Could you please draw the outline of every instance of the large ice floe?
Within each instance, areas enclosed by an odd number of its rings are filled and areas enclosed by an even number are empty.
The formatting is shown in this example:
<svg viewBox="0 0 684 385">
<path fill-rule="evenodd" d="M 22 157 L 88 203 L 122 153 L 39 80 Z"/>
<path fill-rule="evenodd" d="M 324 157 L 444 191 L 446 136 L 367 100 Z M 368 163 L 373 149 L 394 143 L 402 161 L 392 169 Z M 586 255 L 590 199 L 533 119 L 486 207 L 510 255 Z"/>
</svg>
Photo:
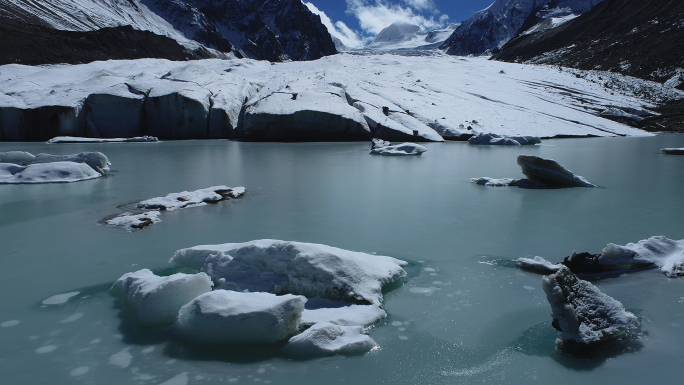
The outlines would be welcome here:
<svg viewBox="0 0 684 385">
<path fill-rule="evenodd" d="M 39 154 L 35 156 L 27 152 L 20 151 L 0 152 L 0 184 L 31 183 L 43 183 L 72 182 L 97 178 L 102 176 L 109 171 L 110 162 L 104 154 L 97 152 L 87 152 L 71 155 L 61 155 Z"/>
<path fill-rule="evenodd" d="M 96 138 L 78 137 L 64 136 L 60 136 L 51 139 L 46 142 L 51 144 L 64 143 L 140 143 L 159 142 L 158 138 L 150 136 L 135 137 L 129 138 Z"/>
<path fill-rule="evenodd" d="M 407 263 L 394 258 L 350 251 L 318 244 L 272 240 L 259 240 L 250 242 L 199 246 L 178 250 L 171 259 L 171 263 L 202 272 L 193 275 L 177 274 L 167 277 L 158 277 L 148 270 L 125 274 L 112 286 L 111 293 L 135 309 L 139 322 L 146 325 L 174 323 L 172 330 L 185 341 L 202 344 L 271 344 L 290 339 L 283 351 L 287 354 L 301 356 L 365 353 L 374 348 L 377 344 L 365 334 L 366 328 L 387 316 L 382 307 L 382 287 L 407 275 L 403 268 Z M 188 291 L 181 296 L 175 292 L 187 287 Z"/>
<path fill-rule="evenodd" d="M 104 224 L 123 228 L 127 230 L 141 229 L 161 221 L 160 217 L 160 211 L 171 211 L 193 207 L 197 207 L 209 204 L 217 203 L 224 200 L 242 198 L 245 194 L 247 190 L 243 187 L 236 187 L 232 188 L 224 185 L 220 185 L 188 192 L 172 193 L 162 197 L 153 198 L 142 201 L 137 204 L 137 209 L 152 210 L 137 214 L 127 212 L 114 217 L 104 220 Z"/>
<path fill-rule="evenodd" d="M 216 203 L 226 199 L 242 197 L 246 191 L 244 187 L 238 187 L 232 188 L 222 185 L 191 191 L 185 191 L 178 193 L 172 193 L 162 197 L 153 198 L 142 201 L 137 204 L 138 208 L 155 210 L 168 211 L 200 206 L 212 203 Z"/>
<path fill-rule="evenodd" d="M 200 295 L 211 291 L 212 287 L 211 279 L 204 273 L 200 273 L 192 275 L 180 273 L 165 277 L 158 276 L 148 269 L 143 269 L 138 271 L 125 274 L 115 282 L 110 291 L 112 295 L 124 301 L 135 310 L 138 321 L 144 325 L 151 325 L 170 324 L 174 322 L 181 307 Z"/>
<path fill-rule="evenodd" d="M 125 138 L 149 135 L 163 139 L 231 138 L 260 141 L 319 140 L 368 140 L 373 137 L 399 142 L 440 141 L 447 139 L 465 140 L 474 134 L 489 133 L 513 137 L 598 136 L 645 136 L 651 134 L 605 118 L 598 113 L 610 106 L 638 109 L 653 108 L 655 102 L 683 96 L 681 91 L 634 78 L 604 75 L 605 80 L 586 75 L 589 81 L 553 67 L 491 62 L 483 58 L 457 58 L 435 52 L 428 56 L 370 55 L 339 54 L 308 62 L 271 63 L 246 59 L 176 62 L 154 59 L 100 61 L 87 64 L 40 67 L 10 65 L 0 66 L 0 140 L 45 141 L 58 136 L 105 138 Z M 642 94 L 649 94 L 655 100 L 644 100 Z"/>
<path fill-rule="evenodd" d="M 562 348 L 581 348 L 613 341 L 617 339 L 630 336 L 638 330 L 640 323 L 638 318 L 630 312 L 626 311 L 623 305 L 618 301 L 600 291 L 597 287 L 586 281 L 578 279 L 567 267 L 561 267 L 556 273 L 542 277 L 542 286 L 553 311 L 553 326 L 562 333 L 557 345 Z"/>
<path fill-rule="evenodd" d="M 469 138 L 467 142 L 471 145 L 500 145 L 511 146 L 530 145 L 541 144 L 541 138 L 534 136 L 508 136 L 489 133 L 482 133 Z"/>
<path fill-rule="evenodd" d="M 519 258 L 517 261 L 521 269 L 542 273 L 551 273 L 557 271 L 563 266 L 569 268 L 573 273 L 583 277 L 599 277 L 619 275 L 627 272 L 647 269 L 658 268 L 665 276 L 674 278 L 684 275 L 684 240 L 672 240 L 659 235 L 623 246 L 610 243 L 603 249 L 601 254 L 591 254 L 586 252 L 578 253 L 574 252 L 560 263 L 550 262 L 541 257 L 527 258 Z"/>
<path fill-rule="evenodd" d="M 520 155 L 517 159 L 517 163 L 521 168 L 522 172 L 528 179 L 522 178 L 518 179 L 510 178 L 497 179 L 488 177 L 472 178 L 471 182 L 476 184 L 497 187 L 513 186 L 529 188 L 550 188 L 573 187 L 595 187 L 595 185 L 589 182 L 583 177 L 573 173 L 553 160 L 541 158 L 536 156 Z"/>
<path fill-rule="evenodd" d="M 390 142 L 376 139 L 373 139 L 373 145 L 370 154 L 384 155 L 389 156 L 421 155 L 428 150 L 423 146 L 413 143 L 404 143 L 392 146 Z"/>
</svg>

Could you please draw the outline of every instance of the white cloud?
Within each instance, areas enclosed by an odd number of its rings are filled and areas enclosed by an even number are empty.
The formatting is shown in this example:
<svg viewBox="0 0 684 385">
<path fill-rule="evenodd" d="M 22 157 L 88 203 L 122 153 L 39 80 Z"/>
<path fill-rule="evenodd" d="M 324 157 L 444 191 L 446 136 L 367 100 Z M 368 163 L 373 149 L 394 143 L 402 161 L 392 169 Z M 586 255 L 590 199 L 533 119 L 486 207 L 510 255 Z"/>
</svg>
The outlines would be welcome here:
<svg viewBox="0 0 684 385">
<path fill-rule="evenodd" d="M 313 4 L 309 2 L 303 2 L 312 13 L 320 16 L 322 22 L 332 36 L 338 39 L 346 46 L 352 48 L 358 48 L 367 44 L 370 39 L 369 37 L 361 37 L 354 31 L 341 21 L 333 22 L 324 12 L 320 10 Z"/>
<path fill-rule="evenodd" d="M 360 27 L 367 33 L 376 35 L 383 29 L 395 22 L 403 22 L 418 25 L 425 29 L 432 29 L 442 27 L 448 20 L 448 16 L 444 14 L 440 15 L 432 0 L 403 0 L 407 7 L 397 4 L 393 4 L 386 0 L 346 0 L 348 8 L 347 13 L 354 15 L 359 21 Z M 420 13 L 430 13 L 430 16 L 426 16 Z"/>
</svg>

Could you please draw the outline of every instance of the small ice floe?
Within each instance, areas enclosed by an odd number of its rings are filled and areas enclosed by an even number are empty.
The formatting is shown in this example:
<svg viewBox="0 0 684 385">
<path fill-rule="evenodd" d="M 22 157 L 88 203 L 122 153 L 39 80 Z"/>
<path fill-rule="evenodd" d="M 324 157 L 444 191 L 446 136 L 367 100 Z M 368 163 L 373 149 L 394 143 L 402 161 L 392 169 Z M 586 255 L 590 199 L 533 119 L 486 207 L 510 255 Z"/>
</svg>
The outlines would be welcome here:
<svg viewBox="0 0 684 385">
<path fill-rule="evenodd" d="M 159 211 L 150 211 L 139 214 L 125 213 L 105 221 L 106 224 L 112 226 L 121 227 L 128 230 L 140 229 L 161 221 Z"/>
<path fill-rule="evenodd" d="M 191 207 L 195 207 L 211 203 L 215 203 L 232 198 L 241 198 L 245 193 L 245 187 L 236 187 L 232 188 L 222 185 L 220 185 L 188 192 L 172 193 L 162 197 L 153 198 L 139 202 L 137 205 L 138 208 L 155 210 L 170 211 Z"/>
<path fill-rule="evenodd" d="M 134 142 L 138 143 L 153 142 L 157 142 L 159 141 L 157 137 L 150 136 L 146 136 L 126 138 L 94 138 L 78 137 L 64 136 L 60 136 L 51 139 L 46 142 L 50 144 L 65 143 L 129 143 Z"/>
<path fill-rule="evenodd" d="M 191 274 L 178 273 L 165 277 L 158 276 L 148 269 L 143 269 L 138 271 L 125 274 L 114 283 L 110 290 L 112 295 L 122 300 L 128 305 L 135 309 L 139 322 L 144 325 L 151 325 L 170 324 L 174 322 L 180 308 L 198 296 L 211 291 L 212 283 L 210 279 L 205 273 Z"/>
<path fill-rule="evenodd" d="M 66 303 L 67 301 L 73 297 L 74 297 L 81 293 L 77 291 L 73 291 L 75 292 L 71 292 L 55 295 L 50 297 L 42 301 L 43 306 L 44 305 L 60 305 Z"/>
<path fill-rule="evenodd" d="M 327 322 L 322 322 L 314 325 L 302 333 L 291 338 L 283 350 L 290 354 L 300 356 L 317 356 L 341 354 L 349 355 L 366 353 L 377 346 L 374 340 L 364 333 L 362 326 L 343 326 Z"/>
<path fill-rule="evenodd" d="M 241 291 L 246 290 L 284 294 L 288 293 L 367 305 L 371 304 L 380 305 L 382 301 L 382 286 L 404 277 L 406 273 L 403 268 L 408 263 L 394 258 L 344 250 L 326 245 L 265 239 L 243 243 L 232 243 L 217 245 L 203 245 L 177 251 L 170 261 L 175 264 L 202 270 L 219 283 L 219 288 Z"/>
<path fill-rule="evenodd" d="M 302 314 L 301 324 L 305 326 L 323 322 L 327 322 L 345 326 L 359 325 L 364 326 L 371 325 L 386 317 L 386 312 L 378 306 L 374 305 L 359 305 L 353 304 L 353 305 L 335 308 L 331 308 L 305 309 Z"/>
<path fill-rule="evenodd" d="M 662 150 L 661 148 L 661 152 L 665 154 L 676 155 L 684 155 L 684 148 L 663 148 Z"/>
<path fill-rule="evenodd" d="M 563 265 L 559 263 L 554 264 L 539 256 L 535 256 L 534 258 L 522 258 L 516 259 L 521 269 L 535 272 L 545 274 L 550 274 L 558 271 Z"/>
<path fill-rule="evenodd" d="M 108 171 L 111 164 L 104 154 L 97 152 L 88 152 L 71 155 L 61 155 L 39 154 L 35 156 L 29 153 L 20 151 L 0 152 L 0 183 L 45 183 L 72 182 L 97 178 L 102 176 Z"/>
<path fill-rule="evenodd" d="M 128 348 L 126 348 L 121 351 L 110 356 L 108 362 L 111 365 L 117 366 L 121 368 L 125 368 L 129 367 L 133 359 L 133 357 Z"/>
<path fill-rule="evenodd" d="M 0 323 L 0 327 L 10 327 L 18 325 L 21 322 L 18 320 L 10 320 Z"/>
<path fill-rule="evenodd" d="M 517 163 L 521 168 L 523 173 L 528 179 L 523 178 L 519 179 L 507 178 L 498 179 L 486 177 L 476 178 L 471 178 L 471 183 L 488 186 L 500 187 L 515 186 L 525 188 L 551 188 L 574 187 L 595 187 L 595 185 L 590 183 L 582 176 L 576 175 L 553 160 L 533 156 L 521 155 L 517 159 Z"/>
<path fill-rule="evenodd" d="M 306 297 L 288 294 L 279 296 L 268 293 L 258 293 L 238 292 L 226 290 L 215 290 L 199 296 L 181 308 L 179 312 L 175 327 L 181 337 L 190 342 L 206 344 L 270 344 L 287 339 L 297 333 L 302 311 L 307 300 Z"/>
<path fill-rule="evenodd" d="M 409 143 L 409 142 L 396 145 L 391 145 L 390 142 L 385 141 L 378 139 L 373 139 L 373 146 L 370 152 L 370 154 L 386 155 L 391 156 L 420 155 L 428 150 L 425 147 L 414 143 Z"/>
<path fill-rule="evenodd" d="M 556 273 L 542 277 L 542 286 L 553 311 L 553 326 L 562 333 L 557 343 L 559 347 L 572 349 L 589 347 L 632 335 L 638 330 L 640 324 L 638 318 L 630 312 L 626 311 L 621 303 L 613 298 L 601 292 L 597 287 L 586 281 L 578 279 L 567 267 L 561 267 Z"/>
<path fill-rule="evenodd" d="M 530 145 L 541 144 L 541 138 L 534 136 L 508 136 L 491 133 L 480 133 L 467 140 L 470 145 L 498 145 L 511 146 Z"/>
<path fill-rule="evenodd" d="M 566 257 L 563 264 L 569 267 L 575 274 L 592 275 L 601 275 L 621 273 L 629 271 L 656 267 L 660 269 L 662 273 L 669 277 L 676 277 L 684 275 L 684 240 L 675 241 L 661 236 L 655 236 L 645 240 L 641 240 L 637 243 L 630 243 L 624 246 L 609 244 L 604 248 L 601 254 L 573 253 L 570 257 Z"/>
</svg>

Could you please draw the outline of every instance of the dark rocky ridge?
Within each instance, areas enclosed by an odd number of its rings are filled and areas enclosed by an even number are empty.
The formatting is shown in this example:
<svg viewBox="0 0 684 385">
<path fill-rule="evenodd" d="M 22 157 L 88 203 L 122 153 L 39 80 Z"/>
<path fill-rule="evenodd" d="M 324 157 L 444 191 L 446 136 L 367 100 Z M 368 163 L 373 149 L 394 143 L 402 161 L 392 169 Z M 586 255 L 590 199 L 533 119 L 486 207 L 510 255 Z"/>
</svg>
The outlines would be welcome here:
<svg viewBox="0 0 684 385">
<path fill-rule="evenodd" d="M 204 50 L 190 51 L 170 38 L 145 31 L 136 30 L 129 26 L 102 29 L 90 32 L 78 32 L 57 30 L 43 26 L 0 17 L 0 65 L 9 64 L 19 64 L 32 65 L 65 63 L 72 64 L 86 63 L 99 60 L 123 59 L 158 58 L 173 60 L 187 60 L 211 57 L 210 53 Z"/>
<path fill-rule="evenodd" d="M 684 2 L 677 0 L 605 0 L 590 11 L 556 28 L 537 33 L 517 37 L 506 44 L 492 59 L 511 62 L 526 62 L 559 65 L 586 70 L 603 70 L 620 73 L 662 83 L 677 75 L 677 68 L 684 68 L 684 57 L 682 51 L 684 36 Z"/>
<path fill-rule="evenodd" d="M 144 4 L 190 38 L 212 48 L 226 52 L 226 49 L 233 49 L 237 55 L 256 59 L 273 61 L 294 60 L 313 60 L 337 53 L 333 40 L 318 16 L 310 12 L 300 0 L 229 0 L 220 2 L 211 0 L 180 0 L 172 2 L 165 0 L 142 0 Z"/>
</svg>

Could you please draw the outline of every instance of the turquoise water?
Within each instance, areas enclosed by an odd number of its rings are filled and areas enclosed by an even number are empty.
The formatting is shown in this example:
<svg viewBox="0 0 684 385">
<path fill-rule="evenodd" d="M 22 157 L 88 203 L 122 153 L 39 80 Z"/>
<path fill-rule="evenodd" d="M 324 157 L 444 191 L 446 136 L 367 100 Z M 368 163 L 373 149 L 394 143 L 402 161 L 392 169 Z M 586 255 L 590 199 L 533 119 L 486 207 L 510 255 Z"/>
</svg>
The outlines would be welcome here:
<svg viewBox="0 0 684 385">
<path fill-rule="evenodd" d="M 407 158 L 370 156 L 367 143 L 242 143 L 226 141 L 186 141 L 137 144 L 84 144 L 0 143 L 0 151 L 19 150 L 60 154 L 99 150 L 110 157 L 113 173 L 105 178 L 69 184 L 0 185 L 0 370 L 5 384 L 70 383 L 154 384 L 173 379 L 191 384 L 228 383 L 319 384 L 323 382 L 344 383 L 439 384 L 495 382 L 518 383 L 614 383 L 677 382 L 684 345 L 684 279 L 669 279 L 652 270 L 594 282 L 642 318 L 644 335 L 624 351 L 608 351 L 591 360 L 580 360 L 554 350 L 555 331 L 550 325 L 550 308 L 541 289 L 539 275 L 523 272 L 496 261 L 538 255 L 557 262 L 574 250 L 598 253 L 608 243 L 626 244 L 657 235 L 683 240 L 684 157 L 659 154 L 660 147 L 684 147 L 683 135 L 661 135 L 650 138 L 603 138 L 550 140 L 536 147 L 474 147 L 464 143 L 428 143 L 424 156 Z M 138 330 L 121 319 L 107 288 L 121 275 L 141 268 L 164 269 L 175 250 L 196 245 L 246 241 L 265 238 L 321 243 L 346 249 L 388 255 L 411 261 L 409 281 L 386 296 L 387 319 L 368 333 L 382 348 L 363 356 L 292 361 L 274 349 L 210 348 L 187 347 L 171 340 L 160 330 Z M 104 217 L 124 212 L 139 200 L 222 184 L 247 187 L 245 198 L 202 207 L 162 214 L 162 222 L 132 234 L 99 224 Z M 551 158 L 601 187 L 592 189 L 533 190 L 476 186 L 469 182 L 470 177 L 522 177 L 515 160 L 519 153 Z M 42 305 L 44 299 L 66 292 L 80 292 L 63 305 Z"/>
</svg>

